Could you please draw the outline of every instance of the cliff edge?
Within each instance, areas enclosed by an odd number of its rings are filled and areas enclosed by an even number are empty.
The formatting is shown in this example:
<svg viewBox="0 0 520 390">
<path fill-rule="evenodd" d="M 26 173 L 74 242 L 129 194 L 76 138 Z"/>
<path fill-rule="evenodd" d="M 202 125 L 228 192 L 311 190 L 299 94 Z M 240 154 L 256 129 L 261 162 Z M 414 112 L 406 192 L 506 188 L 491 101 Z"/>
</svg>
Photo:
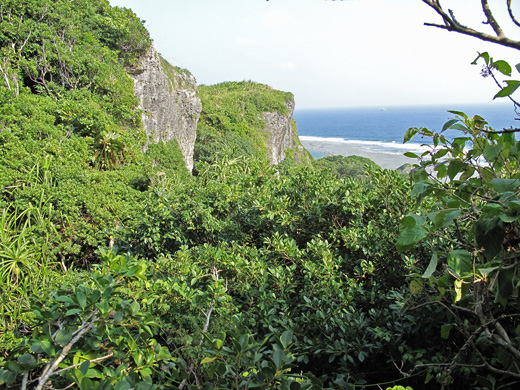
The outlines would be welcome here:
<svg viewBox="0 0 520 390">
<path fill-rule="evenodd" d="M 292 153 L 290 157 L 294 159 L 296 163 L 308 160 L 307 152 L 300 142 L 298 135 L 296 123 L 292 116 L 294 112 L 295 106 L 294 98 L 286 100 L 287 113 L 282 113 L 275 111 L 271 111 L 263 112 L 263 119 L 266 127 L 262 130 L 269 136 L 267 144 L 270 163 L 277 165 L 287 157 L 288 153 Z"/>
<path fill-rule="evenodd" d="M 197 129 L 198 134 L 194 155 L 196 160 L 212 162 L 217 154 L 222 152 L 231 157 L 241 155 L 257 157 L 268 161 L 272 164 L 277 165 L 285 159 L 290 159 L 296 162 L 309 162 L 312 158 L 299 141 L 296 124 L 292 116 L 295 105 L 293 94 L 276 90 L 267 85 L 246 81 L 241 82 L 227 82 L 215 85 L 198 87 L 203 108 Z"/>
<path fill-rule="evenodd" d="M 134 87 L 135 95 L 140 99 L 140 107 L 143 111 L 142 118 L 143 126 L 148 138 L 145 148 L 146 151 L 150 142 L 156 143 L 165 142 L 176 139 L 189 171 L 193 170 L 193 154 L 196 137 L 197 124 L 202 108 L 201 101 L 197 93 L 196 81 L 189 71 L 178 68 L 170 64 L 159 55 L 152 45 L 147 53 L 139 59 L 139 64 L 134 71 L 129 72 L 134 81 Z"/>
</svg>

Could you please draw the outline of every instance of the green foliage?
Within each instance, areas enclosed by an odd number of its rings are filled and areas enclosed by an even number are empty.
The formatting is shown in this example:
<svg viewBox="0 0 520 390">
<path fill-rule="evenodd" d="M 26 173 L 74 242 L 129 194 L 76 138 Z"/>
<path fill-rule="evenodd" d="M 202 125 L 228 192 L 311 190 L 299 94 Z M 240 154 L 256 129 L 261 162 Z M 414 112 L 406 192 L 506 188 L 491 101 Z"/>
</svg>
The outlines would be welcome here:
<svg viewBox="0 0 520 390">
<path fill-rule="evenodd" d="M 0 293 L 0 340 L 5 349 L 12 347 L 15 340 L 14 332 L 19 322 L 26 318 L 24 311 L 28 308 L 30 296 L 42 292 L 42 284 L 50 288 L 56 285 L 56 278 L 59 278 L 59 274 L 53 270 L 52 263 L 39 245 L 37 245 L 31 233 L 31 221 L 23 217 L 35 210 L 28 209 L 23 212 L 10 214 L 4 209 L 0 217 L 0 286 L 2 286 Z M 43 220 L 47 216 L 41 216 Z"/>
<path fill-rule="evenodd" d="M 130 72 L 140 72 L 138 58 L 149 49 L 150 39 L 141 22 L 130 10 L 110 7 L 107 1 L 7 1 L 2 7 L 0 90 L 0 208 L 0 333 L 1 338 L 0 388 L 65 387 L 111 389 L 214 389 L 334 389 L 394 386 L 394 389 L 480 386 L 487 389 L 513 386 L 518 377 L 519 335 L 518 279 L 519 195 L 518 142 L 511 132 L 494 133 L 483 119 L 460 114 L 443 128 L 462 131 L 453 141 L 424 129 L 409 129 L 405 142 L 418 133 L 431 138 L 434 144 L 411 173 L 412 185 L 398 172 L 383 170 L 364 158 L 330 157 L 305 165 L 311 159 L 295 144 L 278 168 L 268 164 L 264 112 L 289 115 L 293 96 L 253 82 L 225 83 L 200 89 L 203 106 L 196 147 L 196 176 L 190 177 L 176 141 L 150 145 L 146 154 Z M 509 76 L 514 71 L 509 65 L 482 55 L 487 67 Z M 185 74 L 185 70 L 164 66 L 175 88 Z M 499 96 L 512 94 L 516 84 L 510 82 Z"/>
<path fill-rule="evenodd" d="M 133 82 L 126 72 L 149 47 L 150 39 L 140 20 L 130 11 L 111 7 L 107 1 L 28 1 L 11 0 L 2 3 L 0 42 L 1 67 L 0 72 L 0 175 L 3 243 L 0 250 L 2 348 L 10 349 L 17 338 L 15 331 L 20 324 L 29 321 L 31 314 L 27 312 L 30 297 L 50 289 L 67 280 L 72 267 L 84 267 L 95 258 L 94 250 L 111 242 L 107 229 L 122 225 L 133 214 L 133 206 L 141 197 L 141 183 L 149 171 L 141 151 L 142 141 L 141 116 L 133 89 Z"/>
<path fill-rule="evenodd" d="M 191 87 L 192 83 L 191 78 L 193 77 L 189 70 L 181 68 L 174 66 L 167 61 L 161 56 L 160 57 L 161 69 L 164 71 L 168 78 L 170 83 L 170 93 L 175 89 L 179 89 L 189 87 Z"/>
<path fill-rule="evenodd" d="M 481 58 L 484 62 L 482 71 L 482 75 L 486 77 L 490 76 L 495 77 L 493 72 L 497 71 L 506 76 L 512 77 L 513 71 L 511 65 L 507 62 L 503 60 L 494 60 L 487 51 L 478 55 L 478 57 L 474 60 L 472 64 L 476 64 Z M 494 96 L 494 99 L 498 98 L 509 97 L 520 87 L 520 81 L 516 80 L 505 80 L 506 86 L 501 88 L 499 92 Z M 516 64 L 514 68 L 520 74 L 520 64 Z"/>
<path fill-rule="evenodd" d="M 104 229 L 121 223 L 124 218 L 131 216 L 132 199 L 138 200 L 140 194 L 136 189 L 148 170 L 137 165 L 142 163 L 142 133 L 137 99 L 134 95 L 132 81 L 124 69 L 145 53 L 150 44 L 150 39 L 140 20 L 129 10 L 111 7 L 107 1 L 25 1 L 11 0 L 2 5 L 2 32 L 0 36 L 0 49 L 3 60 L 0 90 L 0 121 L 2 128 L 0 139 L 0 163 L 4 169 L 0 177 L 3 190 L 0 203 L 10 214 L 18 210 L 33 210 L 21 217 L 20 224 L 29 223 L 27 234 L 36 245 L 41 245 L 41 255 L 51 261 L 58 259 L 65 265 L 81 257 L 83 265 L 98 246 L 107 243 L 109 239 Z M 106 172 L 93 172 L 92 167 L 97 168 Z"/>
<path fill-rule="evenodd" d="M 362 378 L 362 373 L 369 366 L 380 367 L 387 364 L 386 354 L 390 351 L 397 353 L 413 323 L 399 318 L 399 306 L 387 310 L 397 299 L 394 290 L 403 284 L 403 275 L 408 266 L 393 245 L 398 233 L 397 220 L 407 211 L 407 182 L 396 172 L 371 168 L 366 182 L 338 179 L 321 171 L 296 166 L 281 176 L 264 161 L 220 156 L 214 164 L 201 164 L 199 175 L 188 183 L 168 189 L 155 189 L 139 214 L 141 218 L 125 230 L 120 230 L 116 244 L 141 255 L 156 257 L 157 271 L 166 282 L 146 282 L 147 289 L 162 297 L 150 302 L 150 310 L 164 322 L 161 328 L 176 350 L 183 351 L 197 362 L 207 358 L 196 345 L 197 336 L 179 336 L 180 327 L 190 334 L 202 332 L 206 318 L 201 313 L 213 312 L 207 336 L 225 333 L 237 339 L 248 333 L 263 339 L 288 331 L 296 337 L 294 347 L 296 372 L 312 370 L 315 376 L 332 375 L 321 383 L 352 383 Z M 184 297 L 176 302 L 166 298 L 174 292 Z M 254 341 L 255 348 L 265 348 L 267 344 Z M 219 357 L 210 363 L 225 365 Z M 197 363 L 195 372 L 205 372 Z M 226 360 L 236 358 L 232 350 Z M 225 374 L 219 381 L 232 380 Z M 208 378 L 201 373 L 199 383 Z M 382 379 L 387 369 L 380 369 Z"/>
<path fill-rule="evenodd" d="M 50 386 L 68 386 L 75 383 L 80 389 L 109 389 L 129 388 L 152 389 L 155 381 L 163 387 L 170 383 L 166 374 L 176 366 L 167 348 L 163 347 L 153 338 L 155 323 L 150 313 L 144 313 L 138 301 L 127 300 L 120 294 L 128 280 L 146 278 L 146 265 L 131 258 L 105 253 L 103 257 L 105 263 L 95 272 L 77 277 L 82 283 L 64 286 L 45 300 L 35 300 L 32 305 L 33 321 L 31 325 L 32 334 L 9 354 L 0 371 L 0 383 L 10 388 L 26 389 L 28 384 L 35 383 L 37 389 Z"/>
<path fill-rule="evenodd" d="M 313 165 L 321 169 L 330 169 L 338 178 L 340 177 L 367 178 L 365 166 L 378 166 L 374 162 L 367 158 L 356 156 L 348 156 L 346 157 L 338 155 L 336 156 L 329 156 L 318 159 L 313 162 Z"/>
<path fill-rule="evenodd" d="M 412 191 L 419 205 L 429 202 L 432 207 L 418 213 L 410 214 L 401 220 L 401 233 L 396 245 L 401 252 L 420 246 L 431 254 L 416 271 L 412 294 L 444 309 L 446 317 L 441 334 L 442 338 L 454 340 L 453 332 L 458 334 L 457 348 L 443 360 L 450 369 L 440 370 L 445 374 L 440 380 L 446 384 L 453 380 L 452 373 L 459 367 L 471 367 L 472 372 L 481 375 L 487 370 L 496 373 L 499 369 L 506 378 L 516 377 L 517 370 L 511 364 L 519 357 L 520 341 L 517 330 L 519 325 L 517 296 L 519 291 L 518 258 L 520 174 L 519 166 L 520 148 L 513 131 L 495 132 L 481 116 L 469 117 L 461 112 L 451 111 L 458 117 L 446 123 L 442 131 L 449 129 L 460 131 L 461 135 L 449 141 L 443 134 L 435 134 L 425 129 L 410 129 L 404 139 L 409 139 L 416 133 L 432 138 L 433 146 L 421 156 L 421 161 L 412 172 L 414 184 Z M 506 64 L 495 65 L 504 70 Z"/>
<path fill-rule="evenodd" d="M 171 140 L 165 143 L 163 141 L 156 144 L 149 144 L 148 149 L 145 155 L 145 159 L 150 162 L 152 169 L 151 176 L 154 178 L 151 180 L 166 180 L 175 178 L 179 178 L 183 180 L 189 180 L 189 173 L 187 169 L 183 154 L 179 148 L 177 140 Z"/>
</svg>

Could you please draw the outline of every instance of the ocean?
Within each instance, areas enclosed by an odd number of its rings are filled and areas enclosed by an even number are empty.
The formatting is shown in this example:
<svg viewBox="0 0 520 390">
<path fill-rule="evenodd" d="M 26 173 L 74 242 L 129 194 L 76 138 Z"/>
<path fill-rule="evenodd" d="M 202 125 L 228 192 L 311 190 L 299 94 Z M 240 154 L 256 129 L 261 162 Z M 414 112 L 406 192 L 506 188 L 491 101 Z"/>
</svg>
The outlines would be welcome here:
<svg viewBox="0 0 520 390">
<path fill-rule="evenodd" d="M 296 110 L 293 116 L 297 123 L 299 135 L 303 145 L 317 158 L 333 154 L 358 154 L 377 160 L 377 155 L 384 154 L 388 155 L 399 156 L 408 151 L 418 152 L 424 149 L 421 145 L 430 142 L 429 139 L 423 139 L 419 135 L 404 145 L 403 140 L 406 131 L 411 127 L 425 127 L 433 131 L 440 131 L 445 123 L 456 116 L 446 111 L 449 110 L 462 111 L 469 116 L 480 115 L 495 129 L 511 128 L 520 126 L 520 121 L 515 120 L 516 116 L 512 104 L 494 103 L 488 104 L 473 105 L 425 106 L 354 108 L 332 109 L 308 109 Z M 460 132 L 453 131 L 445 133 L 449 137 L 460 135 Z"/>
</svg>

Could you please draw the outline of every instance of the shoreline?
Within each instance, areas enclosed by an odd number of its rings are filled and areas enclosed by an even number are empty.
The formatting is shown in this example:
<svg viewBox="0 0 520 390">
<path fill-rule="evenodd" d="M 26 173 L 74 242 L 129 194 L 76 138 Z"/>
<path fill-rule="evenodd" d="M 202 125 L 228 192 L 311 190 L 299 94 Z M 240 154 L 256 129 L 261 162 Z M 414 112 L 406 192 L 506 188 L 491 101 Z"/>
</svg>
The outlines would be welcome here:
<svg viewBox="0 0 520 390">
<path fill-rule="evenodd" d="M 336 155 L 348 156 L 355 155 L 368 158 L 384 169 L 396 169 L 405 164 L 415 164 L 417 160 L 405 156 L 397 150 L 393 152 L 385 151 L 385 148 L 377 147 L 361 143 L 351 142 L 339 142 L 333 139 L 328 141 L 326 138 L 318 139 L 306 139 L 306 137 L 300 137 L 301 144 L 310 152 L 319 154 L 325 157 Z M 399 145 L 400 149 L 406 149 L 406 145 Z"/>
</svg>

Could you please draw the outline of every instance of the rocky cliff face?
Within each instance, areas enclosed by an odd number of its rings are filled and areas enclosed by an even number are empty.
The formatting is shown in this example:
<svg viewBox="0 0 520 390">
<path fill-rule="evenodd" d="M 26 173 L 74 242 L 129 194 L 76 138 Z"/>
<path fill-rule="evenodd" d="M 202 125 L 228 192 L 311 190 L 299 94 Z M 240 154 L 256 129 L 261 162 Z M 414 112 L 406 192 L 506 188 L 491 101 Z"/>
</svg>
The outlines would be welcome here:
<svg viewBox="0 0 520 390">
<path fill-rule="evenodd" d="M 287 100 L 286 105 L 290 115 L 284 115 L 278 112 L 263 112 L 263 119 L 266 125 L 264 130 L 269 137 L 267 145 L 269 157 L 271 163 L 277 165 L 285 159 L 289 150 L 294 154 L 294 158 L 296 162 L 308 159 L 308 154 L 305 149 L 301 144 L 298 135 L 296 124 L 292 117 L 295 106 L 294 100 Z"/>
<path fill-rule="evenodd" d="M 191 171 L 193 167 L 193 151 L 196 138 L 196 132 L 197 124 L 202 108 L 200 99 L 197 94 L 196 80 L 189 72 L 175 67 L 170 64 L 160 56 L 152 46 L 146 55 L 141 58 L 139 67 L 130 73 L 134 81 L 134 88 L 136 96 L 140 99 L 140 104 L 143 111 L 143 124 L 148 138 L 147 147 L 149 142 L 166 142 L 172 139 L 176 139 L 183 154 L 187 168 Z"/>
</svg>

